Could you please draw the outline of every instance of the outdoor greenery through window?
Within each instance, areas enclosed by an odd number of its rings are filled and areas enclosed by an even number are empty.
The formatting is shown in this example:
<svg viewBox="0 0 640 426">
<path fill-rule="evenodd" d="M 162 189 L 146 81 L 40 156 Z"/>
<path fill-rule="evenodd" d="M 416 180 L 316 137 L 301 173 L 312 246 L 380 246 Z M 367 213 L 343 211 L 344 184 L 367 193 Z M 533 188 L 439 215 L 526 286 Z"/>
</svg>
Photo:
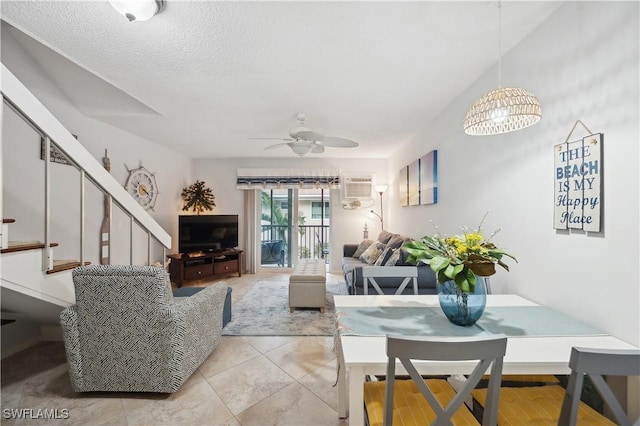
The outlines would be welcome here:
<svg viewBox="0 0 640 426">
<path fill-rule="evenodd" d="M 329 252 L 329 231 L 330 201 L 325 201 L 328 197 L 328 192 L 320 189 L 266 189 L 261 191 L 261 265 L 269 267 L 291 267 L 296 258 L 305 258 L 326 259 Z"/>
</svg>

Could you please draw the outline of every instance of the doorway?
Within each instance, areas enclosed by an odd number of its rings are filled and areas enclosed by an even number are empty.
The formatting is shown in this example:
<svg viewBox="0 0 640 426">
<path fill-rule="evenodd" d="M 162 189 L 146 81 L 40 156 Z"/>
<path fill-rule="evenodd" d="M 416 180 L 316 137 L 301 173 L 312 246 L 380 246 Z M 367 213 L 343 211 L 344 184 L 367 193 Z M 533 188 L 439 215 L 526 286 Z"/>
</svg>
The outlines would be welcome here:
<svg viewBox="0 0 640 426">
<path fill-rule="evenodd" d="M 291 268 L 297 258 L 314 259 L 323 259 L 328 262 L 330 242 L 330 203 L 329 190 L 319 189 L 263 189 L 261 193 L 261 243 L 260 264 L 262 268 Z"/>
</svg>

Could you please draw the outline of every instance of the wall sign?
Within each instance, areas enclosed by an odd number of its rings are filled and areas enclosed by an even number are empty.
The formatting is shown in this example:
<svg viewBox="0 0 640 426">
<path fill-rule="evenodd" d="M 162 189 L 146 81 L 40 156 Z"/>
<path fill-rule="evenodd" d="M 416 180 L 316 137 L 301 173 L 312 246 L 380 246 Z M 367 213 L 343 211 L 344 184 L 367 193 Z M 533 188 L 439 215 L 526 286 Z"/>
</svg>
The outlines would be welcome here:
<svg viewBox="0 0 640 426">
<path fill-rule="evenodd" d="M 554 146 L 554 229 L 580 229 L 591 232 L 600 232 L 601 228 L 602 196 L 602 155 L 603 133 L 592 134 L 589 130 L 589 136 L 570 142 L 571 132 L 565 143 Z M 580 123 L 586 128 L 579 120 L 576 124 Z"/>
<path fill-rule="evenodd" d="M 69 165 L 73 163 L 68 159 L 66 155 L 61 152 L 55 145 L 52 140 L 50 143 L 50 162 Z M 46 143 L 44 138 L 41 138 L 41 150 L 40 154 L 41 160 L 45 160 L 45 149 Z M 77 135 L 72 135 L 77 141 L 78 137 Z"/>
</svg>

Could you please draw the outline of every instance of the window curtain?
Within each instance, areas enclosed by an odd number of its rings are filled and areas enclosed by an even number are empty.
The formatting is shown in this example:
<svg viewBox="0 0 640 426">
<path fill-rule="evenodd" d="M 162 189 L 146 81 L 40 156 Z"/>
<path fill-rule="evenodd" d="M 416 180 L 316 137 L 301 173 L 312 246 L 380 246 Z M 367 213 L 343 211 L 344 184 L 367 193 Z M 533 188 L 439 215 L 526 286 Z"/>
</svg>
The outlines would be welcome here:
<svg viewBox="0 0 640 426">
<path fill-rule="evenodd" d="M 340 186 L 340 174 L 339 170 L 325 169 L 273 169 L 251 168 L 237 169 L 237 189 L 251 190 L 258 189 L 338 189 Z"/>
<path fill-rule="evenodd" d="M 260 215 L 261 211 L 260 194 L 260 190 L 246 190 L 244 193 L 244 221 L 243 225 L 244 229 L 244 254 L 245 270 L 249 273 L 256 273 L 259 267 L 260 233 Z"/>
</svg>

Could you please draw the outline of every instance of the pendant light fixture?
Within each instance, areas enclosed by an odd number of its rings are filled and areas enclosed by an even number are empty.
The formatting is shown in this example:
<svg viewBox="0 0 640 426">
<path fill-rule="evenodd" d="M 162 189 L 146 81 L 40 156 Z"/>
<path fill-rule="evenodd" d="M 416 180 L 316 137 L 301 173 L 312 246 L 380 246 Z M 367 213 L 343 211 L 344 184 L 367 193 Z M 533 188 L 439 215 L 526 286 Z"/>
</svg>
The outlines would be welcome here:
<svg viewBox="0 0 640 426">
<path fill-rule="evenodd" d="M 474 102 L 466 114 L 463 124 L 465 133 L 471 135 L 495 135 L 514 131 L 528 127 L 538 122 L 541 118 L 541 107 L 537 99 L 532 93 L 520 88 L 501 88 L 501 28 L 502 24 L 501 13 L 502 5 L 498 1 L 498 19 L 499 33 L 498 48 L 499 52 L 498 63 L 498 88 L 486 94 Z"/>
<path fill-rule="evenodd" d="M 162 11 L 165 5 L 165 0 L 109 0 L 109 2 L 113 8 L 126 17 L 130 22 L 135 21 L 145 21 L 150 19 L 154 16 Z"/>
</svg>

